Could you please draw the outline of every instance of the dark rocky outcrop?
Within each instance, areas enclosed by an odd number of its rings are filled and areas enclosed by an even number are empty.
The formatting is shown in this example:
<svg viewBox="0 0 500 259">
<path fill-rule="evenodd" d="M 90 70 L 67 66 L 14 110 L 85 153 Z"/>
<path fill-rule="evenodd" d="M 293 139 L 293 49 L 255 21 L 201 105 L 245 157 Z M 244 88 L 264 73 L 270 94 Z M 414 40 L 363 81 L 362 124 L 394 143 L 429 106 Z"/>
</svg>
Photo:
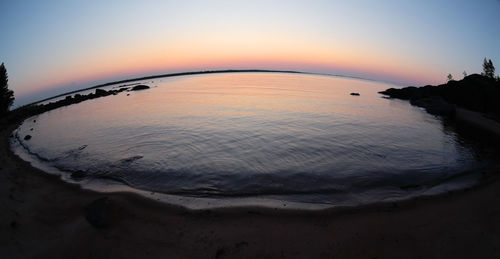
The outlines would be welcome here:
<svg viewBox="0 0 500 259">
<path fill-rule="evenodd" d="M 455 106 L 445 101 L 442 97 L 438 96 L 429 96 L 431 97 L 427 97 L 413 100 L 410 103 L 413 105 L 415 105 L 426 109 L 427 112 L 434 115 L 448 116 L 452 116 L 455 112 Z"/>
<path fill-rule="evenodd" d="M 26 135 L 24 138 L 24 140 L 29 140 L 33 137 L 30 135 Z"/>
<path fill-rule="evenodd" d="M 85 207 L 85 215 L 88 222 L 93 226 L 97 228 L 105 228 L 109 226 L 109 215 L 108 211 L 109 201 L 108 197 L 104 197 L 96 200 L 92 202 Z"/>
<path fill-rule="evenodd" d="M 409 100 L 413 104 L 425 108 L 431 113 L 443 115 L 448 115 L 453 114 L 451 104 L 455 105 L 475 111 L 491 114 L 500 114 L 500 81 L 477 74 L 472 74 L 459 81 L 452 80 L 445 84 L 434 86 L 429 85 L 421 87 L 407 87 L 399 89 L 391 88 L 379 93 L 395 98 Z"/>
<path fill-rule="evenodd" d="M 132 91 L 142 90 L 149 89 L 150 87 L 146 85 L 138 85 L 134 86 L 131 90 Z"/>
<path fill-rule="evenodd" d="M 95 91 L 95 95 L 98 96 L 106 96 L 112 94 L 107 91 L 102 89 L 96 89 Z M 70 95 L 69 97 L 71 97 Z"/>
<path fill-rule="evenodd" d="M 352 92 L 354 93 L 350 93 L 351 96 L 360 96 L 360 94 L 358 93 Z"/>
<path fill-rule="evenodd" d="M 101 89 L 96 89 L 94 93 L 86 94 L 88 95 L 76 94 L 73 96 L 69 95 L 65 97 L 65 98 L 55 102 L 51 102 L 47 104 L 34 104 L 21 107 L 9 113 L 9 118 L 8 116 L 7 121 L 12 122 L 19 121 L 27 117 L 39 114 L 51 110 L 61 107 L 66 106 L 73 104 L 82 102 L 88 100 L 107 96 L 111 95 L 115 95 L 121 92 L 129 90 L 129 88 L 123 87 L 124 88 L 114 89 L 108 91 Z M 36 119 L 32 121 L 36 124 Z"/>
</svg>

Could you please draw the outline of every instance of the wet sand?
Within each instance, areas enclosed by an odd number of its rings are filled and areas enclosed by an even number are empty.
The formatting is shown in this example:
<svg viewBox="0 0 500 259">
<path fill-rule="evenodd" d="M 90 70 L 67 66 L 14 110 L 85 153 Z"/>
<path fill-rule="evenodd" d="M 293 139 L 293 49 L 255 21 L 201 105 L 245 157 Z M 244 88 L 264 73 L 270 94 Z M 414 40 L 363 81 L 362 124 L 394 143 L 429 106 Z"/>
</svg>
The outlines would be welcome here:
<svg viewBox="0 0 500 259">
<path fill-rule="evenodd" d="M 8 145 L 8 137 L 15 126 L 10 126 L 0 132 L 0 258 L 335 258 L 500 258 L 500 183 L 495 175 L 488 177 L 482 186 L 431 198 L 423 198 L 404 202 L 374 205 L 352 209 L 335 209 L 313 212 L 256 208 L 240 208 L 193 211 L 158 203 L 129 193 L 104 194 L 83 190 L 42 172 L 12 154 Z M 109 226 L 101 229 L 93 227 L 85 218 L 85 206 L 103 196 L 109 196 L 109 204 L 106 210 Z"/>
</svg>

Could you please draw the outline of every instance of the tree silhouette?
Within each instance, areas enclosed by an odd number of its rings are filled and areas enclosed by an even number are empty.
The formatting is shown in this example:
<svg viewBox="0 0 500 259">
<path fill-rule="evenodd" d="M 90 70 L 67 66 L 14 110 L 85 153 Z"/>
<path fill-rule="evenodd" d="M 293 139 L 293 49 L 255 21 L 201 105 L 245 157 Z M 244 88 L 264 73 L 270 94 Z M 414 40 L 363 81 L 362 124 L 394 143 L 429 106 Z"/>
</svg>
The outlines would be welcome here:
<svg viewBox="0 0 500 259">
<path fill-rule="evenodd" d="M 448 77 L 448 81 L 449 81 L 453 80 L 453 76 L 450 74 L 448 74 L 447 79 Z"/>
<path fill-rule="evenodd" d="M 9 110 L 10 106 L 13 104 L 14 100 L 14 95 L 13 91 L 8 89 L 8 77 L 6 69 L 4 64 L 3 62 L 0 66 L 0 116 L 4 116 Z"/>
<path fill-rule="evenodd" d="M 468 75 L 466 71 L 464 70 L 462 74 L 463 74 L 464 78 L 468 76 L 466 75 Z"/>
<path fill-rule="evenodd" d="M 482 74 L 487 77 L 491 78 L 495 78 L 494 74 L 495 72 L 495 68 L 490 58 L 488 61 L 485 57 L 484 59 L 483 64 L 483 72 Z"/>
</svg>

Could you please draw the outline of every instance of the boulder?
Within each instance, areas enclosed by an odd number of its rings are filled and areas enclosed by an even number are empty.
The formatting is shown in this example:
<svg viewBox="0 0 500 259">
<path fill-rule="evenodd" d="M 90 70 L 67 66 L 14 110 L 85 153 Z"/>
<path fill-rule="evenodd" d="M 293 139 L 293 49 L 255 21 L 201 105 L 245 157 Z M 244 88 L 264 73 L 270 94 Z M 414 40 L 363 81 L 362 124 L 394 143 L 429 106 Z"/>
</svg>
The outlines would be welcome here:
<svg viewBox="0 0 500 259">
<path fill-rule="evenodd" d="M 33 137 L 30 135 L 26 135 L 24 138 L 24 140 L 29 140 Z"/>
<path fill-rule="evenodd" d="M 358 93 L 352 92 L 354 93 L 350 93 L 351 96 L 360 96 L 360 94 Z"/>
<path fill-rule="evenodd" d="M 108 197 L 104 197 L 96 200 L 92 202 L 85 207 L 85 215 L 88 222 L 93 226 L 97 228 L 105 228 L 109 226 L 109 215 L 108 211 L 109 201 Z"/>
<path fill-rule="evenodd" d="M 100 89 L 96 89 L 95 91 L 95 95 L 98 96 L 106 96 L 110 94 L 110 92 L 109 94 L 106 90 Z"/>
<path fill-rule="evenodd" d="M 142 90 L 149 89 L 150 87 L 146 85 L 138 85 L 134 86 L 131 90 L 132 91 Z"/>
</svg>

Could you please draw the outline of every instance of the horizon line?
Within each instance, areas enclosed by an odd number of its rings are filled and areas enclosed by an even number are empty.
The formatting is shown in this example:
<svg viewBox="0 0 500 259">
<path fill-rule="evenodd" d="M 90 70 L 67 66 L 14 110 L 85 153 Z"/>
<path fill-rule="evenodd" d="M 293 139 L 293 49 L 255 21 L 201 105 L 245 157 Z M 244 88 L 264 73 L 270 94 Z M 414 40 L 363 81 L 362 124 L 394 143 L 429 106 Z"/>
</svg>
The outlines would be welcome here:
<svg viewBox="0 0 500 259">
<path fill-rule="evenodd" d="M 104 87 L 116 84 L 127 83 L 136 81 L 152 79 L 166 77 L 171 77 L 191 75 L 206 74 L 229 73 L 250 73 L 254 72 L 261 73 L 279 73 L 302 74 L 313 75 L 330 76 L 363 80 L 376 82 L 387 83 L 397 85 L 396 83 L 387 81 L 378 80 L 356 76 L 315 72 L 311 72 L 292 70 L 285 70 L 251 69 L 224 69 L 220 70 L 209 70 L 191 71 L 181 72 L 162 74 L 133 78 L 109 82 L 67 92 L 60 94 L 27 104 L 17 107 L 14 110 L 24 107 L 37 104 L 43 102 L 59 97 L 76 93 L 83 91 Z"/>
</svg>

